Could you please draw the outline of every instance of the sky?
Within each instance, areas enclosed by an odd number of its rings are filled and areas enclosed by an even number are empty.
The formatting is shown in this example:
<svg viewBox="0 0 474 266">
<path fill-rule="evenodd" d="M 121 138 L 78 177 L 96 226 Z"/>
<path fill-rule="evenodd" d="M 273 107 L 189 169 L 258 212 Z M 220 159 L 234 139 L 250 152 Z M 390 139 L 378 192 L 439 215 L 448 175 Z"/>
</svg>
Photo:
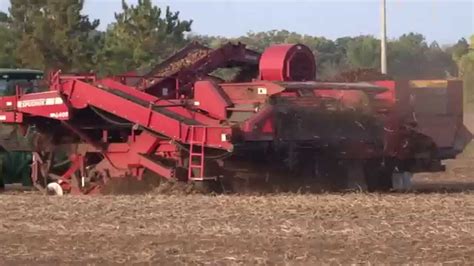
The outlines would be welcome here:
<svg viewBox="0 0 474 266">
<path fill-rule="evenodd" d="M 217 35 L 229 37 L 237 37 L 251 31 L 257 32 L 278 29 L 285 29 L 299 33 L 326 37 L 332 39 L 344 36 L 367 35 L 380 36 L 380 13 L 381 0 L 253 0 L 152 0 L 160 7 L 170 6 L 173 11 L 180 11 L 181 19 L 193 19 L 193 32 L 198 34 Z M 463 37 L 467 38 L 474 33 L 474 0 L 387 0 L 387 28 L 389 38 L 397 37 L 405 33 L 412 32 L 422 33 L 430 42 L 435 40 L 442 44 L 451 44 Z M 84 13 L 95 19 L 101 19 L 100 29 L 105 30 L 108 24 L 114 21 L 114 13 L 121 11 L 121 0 L 85 0 Z M 7 12 L 10 0 L 0 0 L 0 10 Z M 135 4 L 138 0 L 127 0 L 131 4 Z"/>
</svg>

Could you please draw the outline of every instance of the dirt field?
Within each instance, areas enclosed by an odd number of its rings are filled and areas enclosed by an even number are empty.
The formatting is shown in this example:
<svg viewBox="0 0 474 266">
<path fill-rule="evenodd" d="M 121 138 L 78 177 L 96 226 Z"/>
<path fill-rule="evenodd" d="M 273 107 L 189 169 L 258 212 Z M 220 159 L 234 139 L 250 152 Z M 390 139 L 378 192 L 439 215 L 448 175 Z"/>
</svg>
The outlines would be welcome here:
<svg viewBox="0 0 474 266">
<path fill-rule="evenodd" d="M 474 262 L 474 191 L 470 192 L 468 188 L 474 184 L 474 176 L 466 174 L 461 184 L 454 182 L 460 193 L 439 193 L 449 184 L 453 185 L 452 169 L 444 176 L 417 176 L 416 186 L 424 186 L 425 193 L 389 194 L 382 195 L 352 194 L 241 196 L 167 196 L 163 195 L 80 197 L 50 197 L 34 194 L 0 195 L 0 204 L 3 214 L 0 218 L 0 264 L 30 264 L 41 265 L 64 264 L 86 265 L 91 264 L 205 264 L 220 265 L 227 264 L 269 264 L 314 265 L 318 263 L 396 263 L 419 262 L 427 263 L 442 262 L 460 264 L 468 264 Z M 432 184 L 428 192 L 425 187 L 428 183 Z"/>
</svg>

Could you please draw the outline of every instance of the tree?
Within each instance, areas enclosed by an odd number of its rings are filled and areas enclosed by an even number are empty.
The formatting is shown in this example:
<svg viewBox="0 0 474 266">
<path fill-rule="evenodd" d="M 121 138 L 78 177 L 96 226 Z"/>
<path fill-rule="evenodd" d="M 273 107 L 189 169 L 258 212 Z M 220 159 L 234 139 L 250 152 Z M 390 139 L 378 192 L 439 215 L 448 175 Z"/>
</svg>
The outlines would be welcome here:
<svg viewBox="0 0 474 266">
<path fill-rule="evenodd" d="M 83 8 L 84 0 L 11 0 L 10 13 L 12 17 L 12 25 L 18 39 L 17 56 L 20 65 L 26 67 L 32 67 L 42 69 L 50 68 L 57 69 L 61 69 L 65 71 L 88 71 L 92 69 L 94 64 L 93 60 L 95 51 L 93 43 L 95 42 L 93 33 L 99 24 L 98 19 L 91 22 L 87 16 L 80 14 Z"/>
<path fill-rule="evenodd" d="M 9 18 L 8 14 L 5 13 L 0 11 L 0 23 L 7 23 L 9 22 Z"/>
<path fill-rule="evenodd" d="M 347 44 L 347 56 L 349 64 L 354 67 L 361 68 L 377 68 L 380 64 L 380 41 L 371 36 L 361 36 L 350 40 Z"/>
<path fill-rule="evenodd" d="M 300 42 L 308 46 L 312 51 L 315 55 L 316 62 L 317 68 L 317 75 L 319 79 L 325 79 L 334 76 L 338 72 L 346 68 L 347 64 L 347 56 L 339 46 L 333 41 L 329 39 L 322 37 L 304 35 Z"/>
<path fill-rule="evenodd" d="M 452 55 L 454 61 L 459 62 L 462 57 L 469 52 L 469 45 L 468 41 L 464 38 L 461 38 L 453 47 L 448 50 Z"/>
<path fill-rule="evenodd" d="M 145 69 L 158 63 L 185 45 L 191 40 L 197 40 L 212 48 L 216 48 L 229 41 L 243 42 L 251 49 L 263 52 L 268 46 L 279 43 L 301 43 L 307 45 L 315 54 L 318 76 L 322 80 L 352 68 L 379 68 L 380 41 L 372 36 L 343 37 L 335 40 L 317 36 L 304 35 L 286 30 L 275 30 L 264 32 L 250 32 L 238 38 L 228 38 L 217 36 L 185 35 L 191 31 L 192 20 L 181 20 L 178 12 L 172 12 L 167 6 L 165 10 L 154 5 L 151 0 L 138 0 L 138 5 L 129 5 L 122 0 L 122 12 L 115 14 L 116 21 L 109 26 L 106 32 L 97 32 L 98 21 L 90 21 L 88 17 L 81 14 L 84 0 L 11 0 L 10 16 L 0 12 L 0 66 L 19 66 L 44 69 L 55 69 L 60 68 L 66 71 L 98 71 L 102 74 L 118 74 L 139 69 Z M 396 78 L 444 78 L 456 73 L 458 67 L 465 72 L 470 69 L 468 55 L 468 43 L 464 38 L 452 47 L 442 48 L 435 42 L 428 45 L 423 35 L 410 32 L 397 39 L 390 40 L 388 50 L 389 74 Z"/>
<path fill-rule="evenodd" d="M 128 5 L 122 0 L 122 12 L 115 15 L 116 22 L 112 24 L 106 32 L 104 47 L 100 57 L 102 61 L 101 72 L 117 74 L 151 66 L 162 60 L 185 45 L 187 41 L 184 34 L 191 31 L 192 21 L 179 20 L 179 12 L 173 12 L 167 7 L 163 15 L 162 9 L 152 4 L 151 0 L 139 0 L 137 5 Z"/>
<path fill-rule="evenodd" d="M 220 36 L 199 35 L 191 33 L 188 36 L 189 41 L 195 41 L 213 49 L 219 48 L 221 46 L 230 41 L 235 41 L 235 40 Z"/>
<path fill-rule="evenodd" d="M 471 35 L 470 41 L 469 52 L 463 55 L 460 60 L 460 75 L 463 79 L 464 85 L 465 105 L 469 111 L 474 111 L 474 35 Z"/>
<path fill-rule="evenodd" d="M 416 78 L 434 79 L 439 78 L 446 78 L 455 76 L 457 71 L 457 67 L 450 53 L 445 51 L 440 47 L 438 43 L 434 41 L 429 46 L 424 52 L 424 56 L 423 61 L 419 63 L 422 67 L 422 71 L 421 76 Z"/>
<path fill-rule="evenodd" d="M 421 78 L 423 71 L 422 63 L 424 59 L 425 52 L 428 48 L 423 35 L 414 33 L 403 34 L 398 40 L 396 40 L 389 42 L 388 49 L 388 72 L 393 76 L 401 78 Z"/>
<path fill-rule="evenodd" d="M 10 19 L 6 13 L 0 12 L 0 68 L 12 68 L 16 66 L 15 56 L 14 51 L 15 53 L 15 46 L 16 44 L 13 32 L 9 23 Z"/>
<path fill-rule="evenodd" d="M 446 52 L 450 54 L 452 58 L 452 59 L 456 64 L 458 71 L 457 76 L 461 76 L 460 70 L 461 72 L 461 58 L 466 54 L 469 52 L 469 45 L 468 41 L 464 38 L 461 38 L 456 44 L 450 47 L 447 47 Z"/>
</svg>

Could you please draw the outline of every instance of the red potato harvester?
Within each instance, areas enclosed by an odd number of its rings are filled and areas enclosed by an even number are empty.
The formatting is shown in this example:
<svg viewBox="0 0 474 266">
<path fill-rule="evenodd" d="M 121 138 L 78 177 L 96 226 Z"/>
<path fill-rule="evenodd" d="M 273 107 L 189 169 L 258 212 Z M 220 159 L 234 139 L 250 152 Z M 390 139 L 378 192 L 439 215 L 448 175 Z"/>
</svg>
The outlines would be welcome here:
<svg viewBox="0 0 474 266">
<path fill-rule="evenodd" d="M 462 85 L 460 81 L 399 81 L 387 80 L 351 83 L 317 82 L 315 58 L 309 48 L 300 44 L 286 44 L 270 46 L 262 55 L 248 49 L 242 44 L 227 44 L 215 51 L 194 42 L 145 74 L 129 73 L 122 76 L 100 79 L 91 75 L 64 75 L 60 71 L 50 76 L 49 91 L 22 94 L 19 88 L 17 95 L 0 98 L 0 119 L 3 123 L 18 124 L 25 128 L 34 126 L 40 137 L 37 141 L 32 177 L 37 187 L 43 189 L 48 186 L 58 193 L 100 193 L 110 181 L 124 179 L 169 179 L 208 185 L 216 189 L 234 189 L 237 183 L 253 181 L 268 187 L 295 182 L 300 187 L 309 187 L 313 184 L 326 185 L 336 189 L 361 188 L 371 190 L 386 190 L 394 188 L 406 188 L 411 174 L 422 171 L 443 171 L 442 160 L 456 157 L 472 137 L 462 123 Z M 58 173 L 51 170 L 54 163 L 54 154 L 59 151 L 69 154 L 69 168 Z M 231 82 L 226 82 L 211 74 L 221 68 L 236 68 L 240 70 Z"/>
</svg>

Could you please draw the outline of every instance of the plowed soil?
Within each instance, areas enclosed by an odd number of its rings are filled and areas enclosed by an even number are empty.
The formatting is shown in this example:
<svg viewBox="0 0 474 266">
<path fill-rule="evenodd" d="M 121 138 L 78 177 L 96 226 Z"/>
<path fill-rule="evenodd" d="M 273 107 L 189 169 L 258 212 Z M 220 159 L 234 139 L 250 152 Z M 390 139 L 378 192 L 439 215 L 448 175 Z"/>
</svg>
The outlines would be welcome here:
<svg viewBox="0 0 474 266">
<path fill-rule="evenodd" d="M 322 263 L 431 263 L 441 262 L 459 264 L 468 264 L 474 262 L 474 193 L 469 188 L 474 188 L 474 181 L 471 163 L 462 160 L 456 164 L 451 163 L 449 171 L 445 175 L 417 176 L 415 186 L 424 188 L 422 192 L 381 194 L 323 194 L 313 195 L 281 194 L 258 196 L 165 195 L 153 194 L 134 196 L 77 196 L 51 197 L 30 193 L 6 194 L 0 197 L 0 265 L 42 265 L 147 264 L 171 265 L 176 264 L 209 264 L 213 265 L 258 264 L 314 265 Z M 449 184 L 457 189 L 446 189 Z"/>
</svg>

